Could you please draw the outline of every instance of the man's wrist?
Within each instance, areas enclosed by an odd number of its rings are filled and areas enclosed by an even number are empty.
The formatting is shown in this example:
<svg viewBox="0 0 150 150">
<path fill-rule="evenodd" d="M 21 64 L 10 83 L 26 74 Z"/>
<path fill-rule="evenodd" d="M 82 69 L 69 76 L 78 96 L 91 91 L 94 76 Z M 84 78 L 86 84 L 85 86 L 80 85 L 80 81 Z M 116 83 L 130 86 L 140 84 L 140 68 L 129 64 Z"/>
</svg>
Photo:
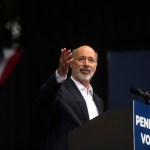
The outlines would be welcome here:
<svg viewBox="0 0 150 150">
<path fill-rule="evenodd" d="M 65 77 L 61 76 L 58 72 L 58 68 L 56 71 L 56 79 L 58 83 L 62 83 L 67 77 L 67 75 L 63 76 Z"/>
<path fill-rule="evenodd" d="M 58 74 L 64 78 L 65 78 L 66 74 L 62 73 L 62 72 L 60 68 L 57 69 Z"/>
</svg>

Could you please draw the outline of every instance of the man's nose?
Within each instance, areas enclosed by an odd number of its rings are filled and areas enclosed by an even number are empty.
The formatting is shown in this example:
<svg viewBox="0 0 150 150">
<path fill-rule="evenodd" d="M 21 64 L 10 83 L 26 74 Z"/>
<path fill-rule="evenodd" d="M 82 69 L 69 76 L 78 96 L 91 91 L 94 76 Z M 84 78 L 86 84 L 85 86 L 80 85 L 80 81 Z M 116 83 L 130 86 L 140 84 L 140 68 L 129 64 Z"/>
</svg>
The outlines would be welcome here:
<svg viewBox="0 0 150 150">
<path fill-rule="evenodd" d="M 85 66 L 89 66 L 89 62 L 88 59 L 85 59 L 84 64 Z"/>
</svg>

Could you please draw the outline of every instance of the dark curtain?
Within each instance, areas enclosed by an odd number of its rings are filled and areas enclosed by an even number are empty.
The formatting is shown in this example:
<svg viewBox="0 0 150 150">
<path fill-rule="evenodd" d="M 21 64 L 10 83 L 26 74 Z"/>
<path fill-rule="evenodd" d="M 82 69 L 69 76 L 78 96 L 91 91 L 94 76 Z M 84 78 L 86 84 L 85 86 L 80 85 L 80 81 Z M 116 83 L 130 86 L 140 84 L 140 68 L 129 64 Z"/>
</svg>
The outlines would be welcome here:
<svg viewBox="0 0 150 150">
<path fill-rule="evenodd" d="M 38 1 L 33 0 L 31 1 L 24 1 L 20 3 L 22 18 L 22 29 L 23 33 L 21 45 L 24 51 L 20 60 L 6 83 L 0 89 L 0 103 L 2 120 L 1 121 L 1 149 L 6 150 L 30 150 L 28 149 L 37 150 L 42 150 L 47 131 L 47 118 L 46 114 L 40 114 L 37 110 L 35 103 L 38 92 L 42 84 L 46 81 L 48 77 L 58 66 L 58 64 L 60 49 L 64 47 L 71 49 L 83 44 L 87 44 L 92 46 L 99 52 L 99 61 L 97 71 L 92 81 L 92 83 L 97 94 L 103 98 L 105 103 L 105 109 L 107 109 L 107 78 L 108 74 L 107 67 L 107 50 L 115 50 L 131 48 L 136 49 L 140 47 L 149 48 L 149 38 L 150 31 L 149 27 L 150 23 L 149 18 L 149 11 L 146 7 L 139 4 L 136 8 L 124 3 L 115 5 L 113 2 L 75 1 L 52 1 L 54 2 Z"/>
<path fill-rule="evenodd" d="M 25 150 L 30 149 L 31 130 L 32 120 L 32 105 L 34 102 L 38 86 L 38 83 L 39 79 L 37 71 L 36 66 L 33 62 L 34 62 L 34 57 L 31 57 L 31 55 L 26 53 L 26 51 L 24 51 L 19 61 L 9 77 L 6 81 L 5 84 L 0 87 L 0 96 L 1 118 L 1 141 L 0 145 L 1 149 L 11 150 L 15 150 L 20 149 Z"/>
</svg>

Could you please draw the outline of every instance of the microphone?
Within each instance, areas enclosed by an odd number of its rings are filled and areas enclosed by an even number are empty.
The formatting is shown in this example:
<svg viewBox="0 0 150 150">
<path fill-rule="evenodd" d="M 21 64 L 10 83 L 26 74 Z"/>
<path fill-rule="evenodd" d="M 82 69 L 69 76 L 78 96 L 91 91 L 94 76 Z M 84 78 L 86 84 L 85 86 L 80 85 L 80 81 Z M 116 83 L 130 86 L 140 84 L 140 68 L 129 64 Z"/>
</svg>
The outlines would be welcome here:
<svg viewBox="0 0 150 150">
<path fill-rule="evenodd" d="M 144 103 L 149 104 L 150 104 L 150 93 L 148 91 L 144 92 L 143 90 L 139 88 L 131 87 L 130 90 L 130 92 L 145 99 L 147 101 Z"/>
</svg>

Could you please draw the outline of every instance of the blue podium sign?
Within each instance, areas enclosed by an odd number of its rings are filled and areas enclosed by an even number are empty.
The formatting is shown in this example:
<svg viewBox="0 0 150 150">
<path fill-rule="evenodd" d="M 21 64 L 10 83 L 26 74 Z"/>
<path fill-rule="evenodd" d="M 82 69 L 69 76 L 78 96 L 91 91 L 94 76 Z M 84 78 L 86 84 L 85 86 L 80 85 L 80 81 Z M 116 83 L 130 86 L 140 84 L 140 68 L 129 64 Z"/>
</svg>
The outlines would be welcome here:
<svg viewBox="0 0 150 150">
<path fill-rule="evenodd" d="M 133 102 L 133 129 L 134 145 L 134 150 L 150 150 L 150 106 L 140 102 L 134 101 Z"/>
</svg>

